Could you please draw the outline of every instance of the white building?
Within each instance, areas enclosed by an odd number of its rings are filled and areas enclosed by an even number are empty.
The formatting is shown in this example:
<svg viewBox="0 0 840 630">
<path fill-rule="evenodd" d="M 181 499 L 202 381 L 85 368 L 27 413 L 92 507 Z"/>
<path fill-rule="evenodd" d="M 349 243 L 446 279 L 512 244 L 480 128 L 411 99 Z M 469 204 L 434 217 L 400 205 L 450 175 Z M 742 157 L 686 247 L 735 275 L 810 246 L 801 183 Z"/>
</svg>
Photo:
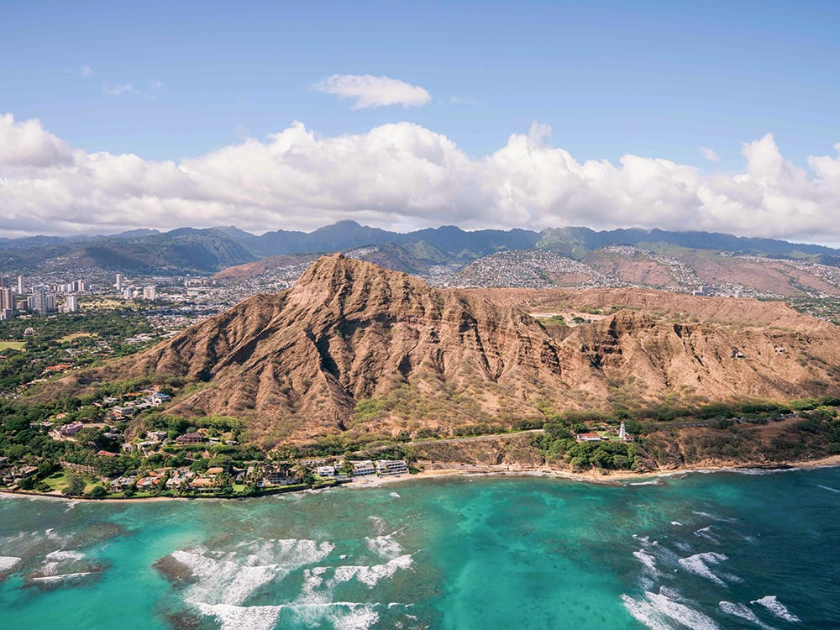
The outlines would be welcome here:
<svg viewBox="0 0 840 630">
<path fill-rule="evenodd" d="M 336 471 L 334 466 L 318 466 L 315 471 L 316 475 L 322 478 L 332 478 L 336 476 Z"/>
<path fill-rule="evenodd" d="M 77 312 L 78 310 L 78 298 L 74 295 L 66 295 L 65 298 L 64 310 L 68 313 Z"/>
<path fill-rule="evenodd" d="M 152 301 L 156 300 L 156 288 L 154 285 L 150 285 L 143 288 L 143 299 Z"/>
<path fill-rule="evenodd" d="M 353 463 L 353 476 L 363 476 L 374 475 L 376 474 L 376 470 L 372 461 L 368 460 L 357 462 Z"/>
<path fill-rule="evenodd" d="M 123 281 L 122 274 L 118 273 L 116 275 L 116 280 L 115 285 L 117 292 L 121 292 L 123 289 Z"/>
<path fill-rule="evenodd" d="M 378 460 L 376 463 L 377 470 L 380 476 L 408 474 L 409 472 L 406 462 L 401 460 Z"/>
</svg>

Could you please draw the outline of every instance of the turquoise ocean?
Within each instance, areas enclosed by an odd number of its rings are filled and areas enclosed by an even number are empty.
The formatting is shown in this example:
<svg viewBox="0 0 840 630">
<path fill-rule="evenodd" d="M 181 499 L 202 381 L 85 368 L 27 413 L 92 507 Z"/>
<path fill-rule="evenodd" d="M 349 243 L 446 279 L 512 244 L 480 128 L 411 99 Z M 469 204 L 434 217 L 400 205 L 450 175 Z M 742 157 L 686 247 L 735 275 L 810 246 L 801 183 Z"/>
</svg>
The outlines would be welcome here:
<svg viewBox="0 0 840 630">
<path fill-rule="evenodd" d="M 0 498 L 0 627 L 4 630 L 115 629 L 430 628 L 472 629 L 775 628 L 840 628 L 840 467 L 797 471 L 677 475 L 610 486 L 541 478 L 450 478 L 406 481 L 374 488 L 345 488 L 256 499 L 97 503 L 11 496 Z"/>
</svg>

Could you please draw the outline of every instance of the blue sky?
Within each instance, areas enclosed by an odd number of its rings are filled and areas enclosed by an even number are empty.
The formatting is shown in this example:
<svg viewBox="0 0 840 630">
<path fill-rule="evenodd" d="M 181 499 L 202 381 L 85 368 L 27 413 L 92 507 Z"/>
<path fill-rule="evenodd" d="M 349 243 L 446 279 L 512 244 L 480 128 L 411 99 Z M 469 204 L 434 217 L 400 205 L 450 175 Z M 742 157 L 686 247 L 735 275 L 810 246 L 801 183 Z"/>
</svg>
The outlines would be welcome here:
<svg viewBox="0 0 840 630">
<path fill-rule="evenodd" d="M 360 132 L 382 123 L 409 120 L 449 136 L 474 157 L 497 149 L 511 133 L 525 131 L 533 120 L 552 125 L 555 141 L 579 158 L 617 158 L 626 152 L 703 165 L 697 146 L 710 146 L 733 168 L 741 161 L 740 144 L 772 132 L 789 157 L 799 163 L 808 155 L 827 153 L 840 136 L 840 2 L 556 2 L 523 3 L 453 2 L 160 3 L 68 2 L 6 3 L 0 28 L 0 105 L 18 118 L 38 117 L 55 134 L 85 150 L 131 151 L 151 160 L 196 155 L 237 139 L 242 132 L 261 137 L 299 119 L 322 134 Z M 321 78 L 335 74 L 385 75 L 425 87 L 435 100 L 428 108 L 349 111 L 347 105 L 309 88 Z M 101 84 L 131 84 L 139 91 L 151 92 L 149 81 L 163 82 L 152 102 L 140 94 L 105 95 Z M 87 65 L 94 73 L 85 81 L 78 72 Z M 450 103 L 452 95 L 481 106 Z"/>
<path fill-rule="evenodd" d="M 474 161 L 504 148 L 511 134 L 527 134 L 533 122 L 551 126 L 551 143 L 580 161 L 607 160 L 616 165 L 623 154 L 659 158 L 711 172 L 735 173 L 746 168 L 741 145 L 771 134 L 785 159 L 805 170 L 808 156 L 832 156 L 840 134 L 840 2 L 728 2 L 342 2 L 140 2 L 6 2 L 0 19 L 0 113 L 12 114 L 17 122 L 38 118 L 43 129 L 73 148 L 88 152 L 131 153 L 151 162 L 200 156 L 250 137 L 262 140 L 299 120 L 320 137 L 361 134 L 388 123 L 412 123 L 447 138 Z M 352 102 L 313 88 L 331 75 L 368 75 L 388 77 L 426 89 L 432 101 L 417 107 L 388 106 L 353 109 Z M 700 146 L 714 150 L 720 161 L 704 159 Z"/>
</svg>

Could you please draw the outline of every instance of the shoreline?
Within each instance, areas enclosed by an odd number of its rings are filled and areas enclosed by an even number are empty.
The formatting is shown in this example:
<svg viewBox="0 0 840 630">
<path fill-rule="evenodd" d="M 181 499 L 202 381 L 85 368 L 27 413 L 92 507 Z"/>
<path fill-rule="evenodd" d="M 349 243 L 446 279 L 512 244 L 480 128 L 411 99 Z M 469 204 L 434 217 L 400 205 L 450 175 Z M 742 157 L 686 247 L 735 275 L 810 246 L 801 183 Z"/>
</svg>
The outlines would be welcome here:
<svg viewBox="0 0 840 630">
<path fill-rule="evenodd" d="M 772 464 L 754 462 L 735 465 L 725 464 L 669 469 L 641 473 L 632 471 L 602 472 L 591 471 L 575 472 L 545 468 L 518 468 L 500 465 L 464 465 L 428 470 L 408 476 L 381 477 L 357 480 L 347 486 L 352 488 L 375 487 L 417 479 L 432 479 L 456 477 L 543 477 L 603 485 L 627 486 L 627 480 L 638 480 L 642 482 L 656 478 L 694 474 L 764 470 L 770 472 L 779 472 L 840 466 L 840 455 L 833 455 L 815 460 L 789 461 Z"/>
<path fill-rule="evenodd" d="M 407 481 L 441 479 L 460 477 L 533 477 L 557 479 L 602 485 L 622 486 L 648 484 L 652 480 L 662 477 L 729 472 L 757 471 L 780 472 L 840 466 L 840 454 L 814 460 L 792 461 L 771 464 L 755 462 L 738 465 L 724 464 L 671 469 L 640 473 L 631 471 L 605 472 L 588 471 L 576 473 L 548 468 L 518 468 L 500 465 L 477 465 L 463 464 L 445 468 L 437 468 L 408 475 L 362 478 L 341 486 L 358 489 L 375 488 Z M 40 499 L 55 499 L 70 502 L 111 503 L 129 503 L 171 501 L 188 501 L 204 499 L 229 500 L 239 500 L 265 497 L 229 497 L 221 496 L 171 497 L 167 496 L 93 499 L 81 497 L 69 497 L 56 493 L 41 493 L 30 491 L 11 491 L 0 488 L 0 495 L 23 498 Z M 641 484 L 629 484 L 627 480 L 638 480 Z"/>
</svg>

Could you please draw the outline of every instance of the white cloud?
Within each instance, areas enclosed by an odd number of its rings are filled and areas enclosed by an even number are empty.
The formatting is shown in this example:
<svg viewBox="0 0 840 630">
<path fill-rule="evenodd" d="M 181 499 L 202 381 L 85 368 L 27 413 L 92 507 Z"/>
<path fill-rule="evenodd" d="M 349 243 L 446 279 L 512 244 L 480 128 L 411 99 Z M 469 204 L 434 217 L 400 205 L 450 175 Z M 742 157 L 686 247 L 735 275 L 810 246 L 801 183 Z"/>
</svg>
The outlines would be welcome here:
<svg viewBox="0 0 840 630">
<path fill-rule="evenodd" d="M 383 76 L 361 75 L 340 75 L 336 74 L 325 79 L 312 87 L 316 90 L 344 98 L 356 99 L 352 109 L 397 105 L 405 107 L 423 106 L 431 102 L 431 95 L 423 88 L 395 79 Z"/>
<path fill-rule="evenodd" d="M 83 65 L 80 69 L 80 73 L 82 77 L 86 79 L 90 77 L 93 73 L 92 68 L 88 65 Z"/>
<path fill-rule="evenodd" d="M 71 152 L 69 147 L 57 137 L 44 131 L 38 119 L 31 119 L 24 122 L 15 122 L 12 114 L 0 115 L 0 188 L 2 188 L 4 173 L 5 169 L 28 167 L 47 167 L 66 164 L 71 160 Z"/>
<path fill-rule="evenodd" d="M 135 227 L 167 228 L 232 224 L 257 232 L 281 228 L 309 230 L 345 218 L 372 225 L 402 229 L 455 223 L 465 228 L 541 228 L 568 225 L 586 225 L 600 229 L 632 226 L 681 230 L 709 230 L 748 235 L 840 243 L 840 143 L 837 156 L 813 156 L 806 170 L 785 160 L 771 135 L 743 145 L 744 168 L 736 173 L 711 173 L 663 159 L 624 155 L 617 164 L 606 160 L 577 161 L 569 152 L 550 145 L 550 127 L 534 123 L 528 133 L 511 135 L 504 146 L 484 158 L 472 159 L 448 137 L 407 122 L 379 126 L 361 134 L 321 137 L 298 122 L 262 140 L 248 138 L 208 154 L 178 162 L 147 161 L 135 155 L 73 150 L 34 120 L 16 123 L 11 115 L 0 116 L 0 208 L 6 233 L 116 232 Z"/>
<path fill-rule="evenodd" d="M 153 91 L 156 90 L 162 89 L 164 86 L 163 82 L 159 80 L 151 80 L 149 83 L 150 87 Z"/>
<path fill-rule="evenodd" d="M 701 146 L 699 149 L 703 158 L 709 161 L 714 162 L 719 162 L 720 158 L 716 151 L 710 148 Z"/>
<path fill-rule="evenodd" d="M 132 84 L 128 83 L 116 84 L 111 84 L 106 82 L 102 82 L 102 90 L 104 94 L 115 96 L 119 96 L 128 93 L 135 93 L 135 90 Z"/>
</svg>

